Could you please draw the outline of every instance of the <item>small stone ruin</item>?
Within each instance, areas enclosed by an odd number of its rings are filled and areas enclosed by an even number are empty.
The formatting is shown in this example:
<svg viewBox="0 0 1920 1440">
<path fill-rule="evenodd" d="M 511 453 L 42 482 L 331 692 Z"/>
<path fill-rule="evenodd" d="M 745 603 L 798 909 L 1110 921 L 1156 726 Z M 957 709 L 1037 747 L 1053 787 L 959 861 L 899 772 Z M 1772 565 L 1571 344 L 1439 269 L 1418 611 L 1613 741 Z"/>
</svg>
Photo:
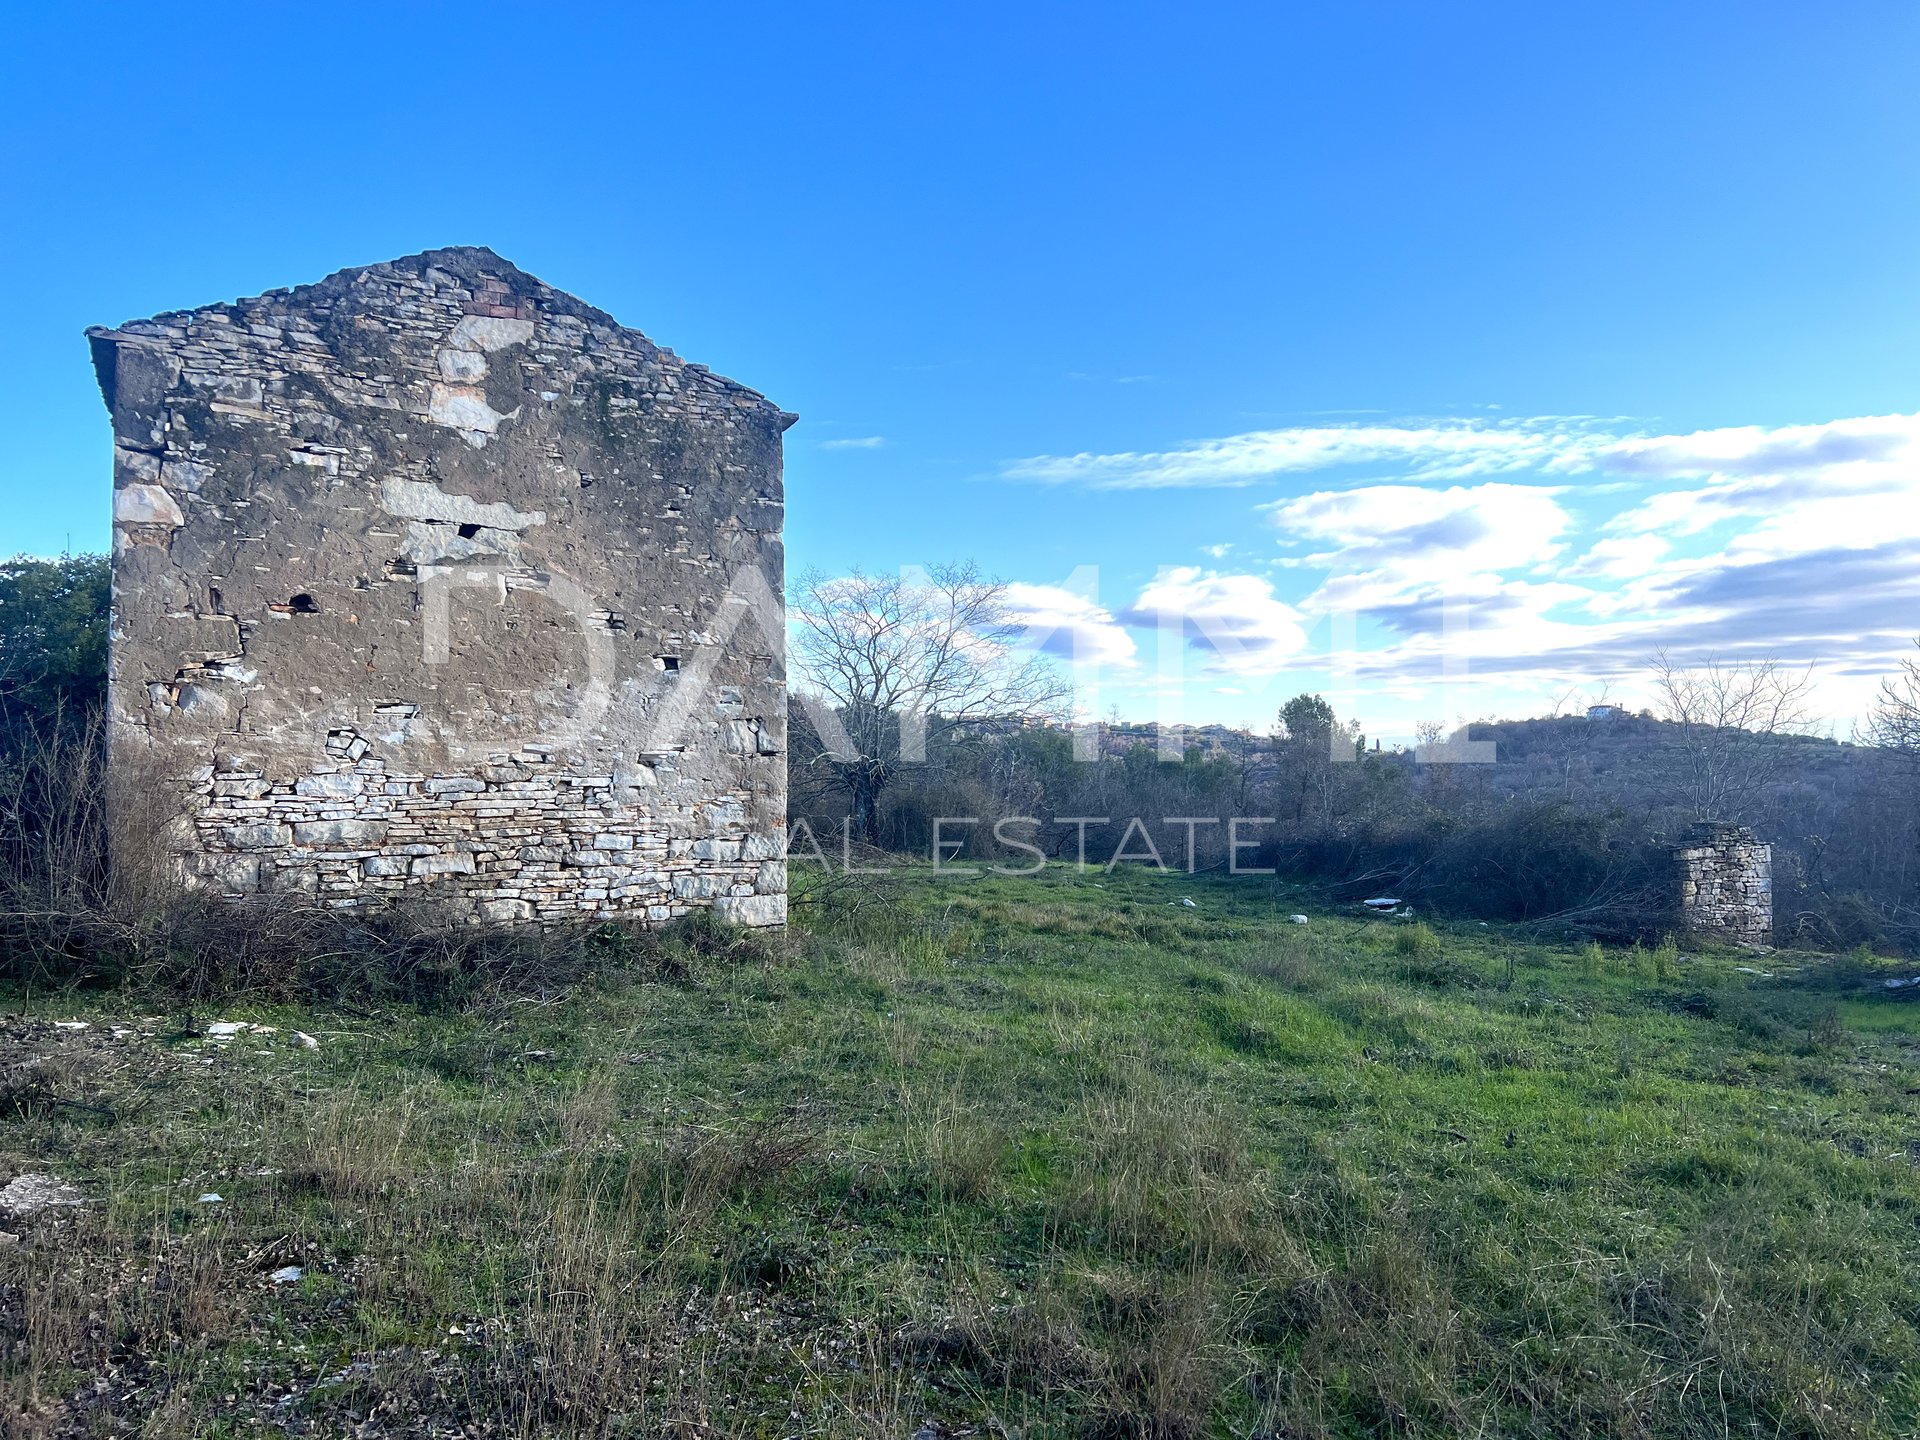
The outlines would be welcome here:
<svg viewBox="0 0 1920 1440">
<path fill-rule="evenodd" d="M 353 908 L 429 891 L 482 920 L 633 918 L 660 924 L 702 905 L 743 924 L 777 925 L 786 919 L 782 434 L 796 417 L 479 248 L 453 248 L 340 272 L 316 284 L 88 332 L 114 432 L 114 590 L 110 683 L 112 766 L 179 797 L 168 849 L 188 880 L 225 896 L 294 892 Z"/>
<path fill-rule="evenodd" d="M 1687 933 L 1738 943 L 1770 946 L 1773 932 L 1771 866 L 1771 847 L 1743 826 L 1721 822 L 1702 822 L 1685 833 L 1675 851 L 1679 897 L 1679 926 Z"/>
</svg>

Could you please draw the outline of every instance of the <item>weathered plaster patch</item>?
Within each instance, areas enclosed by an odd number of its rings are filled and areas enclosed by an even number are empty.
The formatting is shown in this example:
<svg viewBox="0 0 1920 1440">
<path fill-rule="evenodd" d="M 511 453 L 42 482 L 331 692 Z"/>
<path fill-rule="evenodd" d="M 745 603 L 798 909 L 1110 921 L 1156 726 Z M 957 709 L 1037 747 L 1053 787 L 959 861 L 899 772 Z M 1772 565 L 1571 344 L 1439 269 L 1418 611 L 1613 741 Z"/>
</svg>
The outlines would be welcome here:
<svg viewBox="0 0 1920 1440">
<path fill-rule="evenodd" d="M 469 315 L 463 317 L 453 328 L 447 343 L 451 348 L 492 352 L 530 340 L 535 329 L 532 321 Z"/>
<path fill-rule="evenodd" d="M 443 380 L 457 384 L 475 384 L 486 376 L 488 367 L 484 355 L 476 351 L 453 349 L 441 349 L 436 357 Z"/>
<path fill-rule="evenodd" d="M 121 524 L 150 524 L 179 527 L 185 524 L 184 514 L 170 493 L 161 486 L 152 484 L 133 484 L 120 487 L 114 494 L 114 520 Z"/>
<path fill-rule="evenodd" d="M 522 512 L 505 503 L 480 502 L 464 495 L 450 494 L 424 482 L 389 479 L 382 484 L 381 505 L 388 513 L 401 518 L 455 525 L 471 524 L 493 529 L 518 531 L 544 524 L 547 518 L 545 511 Z"/>
<path fill-rule="evenodd" d="M 497 558 L 519 560 L 522 537 L 517 531 L 481 526 L 463 526 L 456 528 L 439 523 L 410 521 L 401 553 L 417 565 Z M 461 533 L 471 527 L 472 535 Z"/>
<path fill-rule="evenodd" d="M 456 430 L 476 448 L 484 447 L 487 437 L 497 432 L 501 423 L 519 415 L 519 406 L 510 412 L 498 412 L 487 403 L 484 392 L 475 387 L 434 383 L 430 391 L 427 418 L 433 422 Z"/>
</svg>

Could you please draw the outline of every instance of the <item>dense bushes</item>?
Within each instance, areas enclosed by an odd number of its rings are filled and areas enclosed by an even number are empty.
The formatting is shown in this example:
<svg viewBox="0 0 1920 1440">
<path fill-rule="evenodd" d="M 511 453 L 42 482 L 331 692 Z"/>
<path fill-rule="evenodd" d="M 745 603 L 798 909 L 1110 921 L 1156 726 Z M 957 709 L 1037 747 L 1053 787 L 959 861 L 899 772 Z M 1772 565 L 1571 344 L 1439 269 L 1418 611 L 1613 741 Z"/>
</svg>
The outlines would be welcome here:
<svg viewBox="0 0 1920 1440">
<path fill-rule="evenodd" d="M 52 716 L 92 715 L 103 705 L 106 685 L 110 578 L 106 556 L 84 555 L 46 561 L 21 557 L 0 562 L 0 753 L 12 747 L 21 729 L 42 730 Z"/>
<path fill-rule="evenodd" d="M 1399 820 L 1382 819 L 1344 835 L 1317 837 L 1275 847 L 1276 862 L 1295 872 L 1320 876 L 1335 884 L 1342 898 L 1359 899 L 1382 888 L 1448 913 L 1502 921 L 1558 920 L 1621 937 L 1656 933 L 1672 923 L 1670 903 L 1662 885 L 1664 852 L 1642 824 L 1619 812 L 1581 811 L 1562 803 L 1521 801 L 1467 814 L 1426 809 Z"/>
</svg>

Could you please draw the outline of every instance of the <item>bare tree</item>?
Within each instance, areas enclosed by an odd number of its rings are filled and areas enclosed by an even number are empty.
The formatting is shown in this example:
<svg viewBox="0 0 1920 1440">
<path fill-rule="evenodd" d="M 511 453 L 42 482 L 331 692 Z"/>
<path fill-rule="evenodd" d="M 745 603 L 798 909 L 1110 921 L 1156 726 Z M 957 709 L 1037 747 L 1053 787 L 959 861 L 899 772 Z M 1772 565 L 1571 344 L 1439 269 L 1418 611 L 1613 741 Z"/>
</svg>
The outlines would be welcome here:
<svg viewBox="0 0 1920 1440">
<path fill-rule="evenodd" d="M 1920 658 L 1903 660 L 1900 674 L 1883 680 L 1869 724 L 1868 735 L 1874 744 L 1920 757 Z"/>
<path fill-rule="evenodd" d="M 1727 662 L 1711 656 L 1692 666 L 1677 662 L 1664 649 L 1649 661 L 1662 718 L 1679 729 L 1671 747 L 1678 760 L 1678 797 L 1698 820 L 1735 819 L 1786 767 L 1792 750 L 1781 738 L 1804 729 L 1811 717 L 1804 704 L 1812 688 L 1811 667 L 1794 672 L 1772 658 Z"/>
<path fill-rule="evenodd" d="M 1059 716 L 1071 689 L 1055 666 L 1015 645 L 1024 629 L 1008 606 L 1006 584 L 985 578 L 971 563 L 932 568 L 917 579 L 860 572 L 838 577 L 808 571 L 794 585 L 790 611 L 800 685 L 822 699 L 837 718 L 845 737 L 793 756 L 797 763 L 825 767 L 848 795 L 864 841 L 879 843 L 879 800 L 903 763 L 919 762 L 953 739 L 992 728 Z"/>
</svg>

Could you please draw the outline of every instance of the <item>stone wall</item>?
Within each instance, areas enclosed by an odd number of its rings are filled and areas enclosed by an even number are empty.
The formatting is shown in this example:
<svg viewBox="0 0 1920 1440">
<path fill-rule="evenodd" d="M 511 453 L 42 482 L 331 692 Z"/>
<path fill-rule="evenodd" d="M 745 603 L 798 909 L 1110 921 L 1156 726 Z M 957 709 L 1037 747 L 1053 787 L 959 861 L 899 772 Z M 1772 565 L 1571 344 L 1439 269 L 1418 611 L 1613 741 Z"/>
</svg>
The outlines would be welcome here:
<svg viewBox="0 0 1920 1440">
<path fill-rule="evenodd" d="M 628 916 L 660 923 L 703 904 L 746 924 L 785 919 L 785 751 L 781 435 L 795 417 L 479 249 L 456 248 L 339 273 L 318 284 L 89 332 L 115 435 L 114 616 L 110 683 L 113 759 L 180 791 L 172 849 L 188 877 L 225 895 L 296 890 L 348 907 L 428 890 L 485 919 Z"/>
<path fill-rule="evenodd" d="M 1772 936 L 1771 847 L 1742 826 L 1719 823 L 1699 824 L 1685 835 L 1676 850 L 1680 926 L 1686 932 L 1735 942 L 1768 945 Z"/>
</svg>

